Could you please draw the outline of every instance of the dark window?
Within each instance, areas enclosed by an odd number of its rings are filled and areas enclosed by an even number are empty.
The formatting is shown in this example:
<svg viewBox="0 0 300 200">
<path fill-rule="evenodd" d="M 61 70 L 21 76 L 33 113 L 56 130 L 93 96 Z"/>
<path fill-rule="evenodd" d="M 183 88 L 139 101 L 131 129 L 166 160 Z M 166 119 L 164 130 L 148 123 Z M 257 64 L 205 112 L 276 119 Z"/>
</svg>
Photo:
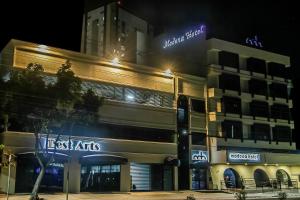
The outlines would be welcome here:
<svg viewBox="0 0 300 200">
<path fill-rule="evenodd" d="M 287 89 L 287 85 L 283 84 L 273 83 L 270 86 L 270 96 L 272 97 L 287 98 L 287 93 L 288 95 Z"/>
<path fill-rule="evenodd" d="M 250 107 L 251 113 L 253 116 L 264 117 L 269 117 L 269 107 L 267 102 L 255 101 L 253 101 L 250 103 Z"/>
<path fill-rule="evenodd" d="M 192 132 L 192 144 L 195 145 L 206 145 L 206 134 L 204 133 L 200 133 Z"/>
<path fill-rule="evenodd" d="M 205 102 L 206 101 L 202 100 L 191 99 L 192 109 L 192 110 L 196 112 L 205 113 Z"/>
<path fill-rule="evenodd" d="M 239 91 L 240 91 L 240 77 L 235 75 L 227 74 L 221 74 L 219 77 L 219 88 L 224 89 Z"/>
<path fill-rule="evenodd" d="M 226 121 L 222 122 L 222 126 L 223 136 L 229 138 L 234 138 L 239 139 L 237 138 L 242 138 L 242 123 L 239 121 L 234 121 L 224 120 Z"/>
<path fill-rule="evenodd" d="M 247 70 L 252 71 L 250 72 L 255 72 L 259 73 L 266 74 L 266 62 L 263 60 L 255 58 L 248 58 L 247 61 Z"/>
<path fill-rule="evenodd" d="M 174 134 L 175 134 L 173 130 L 158 129 L 152 128 L 139 127 L 131 126 L 120 125 L 110 124 L 106 124 L 102 123 L 95 127 L 89 126 L 79 125 L 75 125 L 74 129 L 73 130 L 73 135 L 78 136 L 86 136 L 104 138 L 124 139 L 131 140 L 151 141 L 160 142 L 173 142 L 174 140 Z"/>
<path fill-rule="evenodd" d="M 227 113 L 241 114 L 241 100 L 238 98 L 236 98 L 224 96 L 223 98 L 224 106 L 224 112 Z"/>
<path fill-rule="evenodd" d="M 288 106 L 287 105 L 275 104 L 271 106 L 271 114 L 272 118 L 277 119 L 282 119 L 289 120 L 290 118 L 290 110 Z"/>
<path fill-rule="evenodd" d="M 271 62 L 269 63 L 268 64 L 268 74 L 272 76 L 275 76 L 285 78 L 287 77 L 287 71 L 284 65 L 282 64 Z"/>
<path fill-rule="evenodd" d="M 125 30 L 126 24 L 123 20 L 121 23 L 121 33 L 125 34 Z"/>
<path fill-rule="evenodd" d="M 98 51 L 98 42 L 99 30 L 99 26 L 98 28 L 99 24 L 98 19 L 97 19 L 93 21 L 92 24 L 92 42 L 91 40 L 92 48 L 92 53 L 93 55 L 97 55 Z"/>
<path fill-rule="evenodd" d="M 253 124 L 251 127 L 252 138 L 258 140 L 270 140 L 270 126 L 267 124 Z"/>
<path fill-rule="evenodd" d="M 255 79 L 251 79 L 249 82 L 249 92 L 252 94 L 264 95 L 264 96 L 268 95 L 268 85 L 266 81 L 259 80 Z"/>
<path fill-rule="evenodd" d="M 233 53 L 224 51 L 220 51 L 219 54 L 219 65 L 232 67 L 235 68 L 239 68 L 239 58 L 238 54 Z"/>
<path fill-rule="evenodd" d="M 276 141 L 280 141 L 287 142 L 291 141 L 291 131 L 290 127 L 286 126 L 275 126 L 273 129 L 273 140 Z"/>
</svg>

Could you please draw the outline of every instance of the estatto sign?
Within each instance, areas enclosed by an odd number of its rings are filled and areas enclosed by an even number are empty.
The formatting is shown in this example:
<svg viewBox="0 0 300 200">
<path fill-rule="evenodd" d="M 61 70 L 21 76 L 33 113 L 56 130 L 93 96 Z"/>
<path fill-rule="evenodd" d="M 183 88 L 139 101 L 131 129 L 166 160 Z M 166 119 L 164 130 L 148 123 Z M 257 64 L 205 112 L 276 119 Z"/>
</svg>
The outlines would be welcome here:
<svg viewBox="0 0 300 200">
<path fill-rule="evenodd" d="M 99 143 L 92 141 L 73 140 L 71 138 L 70 143 L 70 149 L 69 146 L 69 140 L 60 140 L 56 142 L 56 149 L 59 150 L 66 150 L 83 151 L 100 152 L 101 150 L 101 146 Z M 55 149 L 55 139 L 53 138 L 49 138 L 48 141 L 48 148 L 51 149 Z"/>
</svg>

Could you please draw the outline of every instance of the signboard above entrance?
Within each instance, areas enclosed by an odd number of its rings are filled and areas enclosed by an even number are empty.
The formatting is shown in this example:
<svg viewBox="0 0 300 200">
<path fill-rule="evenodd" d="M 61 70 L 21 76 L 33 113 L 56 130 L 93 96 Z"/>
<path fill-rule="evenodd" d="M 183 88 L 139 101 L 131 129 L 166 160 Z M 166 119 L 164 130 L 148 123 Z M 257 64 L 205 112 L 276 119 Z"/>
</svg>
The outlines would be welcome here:
<svg viewBox="0 0 300 200">
<path fill-rule="evenodd" d="M 259 153 L 243 152 L 237 152 L 229 151 L 228 154 L 228 160 L 229 162 L 244 163 L 257 163 L 261 162 L 261 154 Z"/>
<path fill-rule="evenodd" d="M 207 151 L 196 150 L 192 150 L 191 155 L 191 159 L 193 164 L 201 163 L 205 163 L 208 162 L 208 156 Z"/>
<path fill-rule="evenodd" d="M 71 138 L 70 143 L 70 145 L 69 144 L 69 140 L 59 140 L 56 145 L 56 149 L 59 150 L 66 150 L 83 151 L 100 152 L 101 150 L 101 146 L 99 143 L 92 141 L 73 140 Z M 51 149 L 55 149 L 55 139 L 53 138 L 49 138 L 48 141 L 48 148 Z M 70 150 L 69 147 L 69 145 L 70 146 Z"/>
</svg>

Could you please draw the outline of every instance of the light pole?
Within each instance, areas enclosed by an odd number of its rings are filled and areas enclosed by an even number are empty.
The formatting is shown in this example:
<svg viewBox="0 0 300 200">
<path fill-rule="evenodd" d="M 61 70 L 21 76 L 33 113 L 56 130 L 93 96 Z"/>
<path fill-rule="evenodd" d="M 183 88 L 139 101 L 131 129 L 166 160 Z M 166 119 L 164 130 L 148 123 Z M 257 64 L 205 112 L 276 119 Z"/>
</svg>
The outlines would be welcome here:
<svg viewBox="0 0 300 200">
<path fill-rule="evenodd" d="M 14 157 L 16 156 L 10 153 L 5 155 L 8 155 L 8 172 L 7 185 L 6 200 L 10 199 L 9 198 L 10 180 L 11 170 L 11 165 L 13 165 L 12 158 L 13 157 Z"/>
</svg>

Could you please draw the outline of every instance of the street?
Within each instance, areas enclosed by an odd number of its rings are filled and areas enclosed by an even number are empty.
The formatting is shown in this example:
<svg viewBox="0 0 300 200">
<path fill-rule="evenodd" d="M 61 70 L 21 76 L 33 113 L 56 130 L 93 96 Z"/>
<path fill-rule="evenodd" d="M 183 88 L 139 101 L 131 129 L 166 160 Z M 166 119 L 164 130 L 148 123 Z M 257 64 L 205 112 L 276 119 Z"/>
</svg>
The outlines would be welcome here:
<svg viewBox="0 0 300 200">
<path fill-rule="evenodd" d="M 220 193 L 222 192 L 214 193 L 210 193 L 190 191 L 182 191 L 178 192 L 144 192 L 122 193 L 111 193 L 107 194 L 99 193 L 91 193 L 69 194 L 69 200 L 82 200 L 80 199 L 89 200 L 95 200 L 93 199 L 102 200 L 161 200 L 185 200 L 188 195 L 192 195 L 198 200 L 219 200 L 234 199 L 234 195 L 229 193 Z M 272 199 L 278 199 L 277 193 L 273 192 L 268 192 L 266 193 L 253 193 L 246 195 L 249 197 L 246 199 L 265 199 L 263 200 Z M 66 195 L 62 193 L 56 194 L 41 194 L 40 197 L 46 200 L 50 199 L 61 200 L 66 200 Z M 29 195 L 13 195 L 8 198 L 11 200 L 25 200 L 29 199 Z M 288 193 L 288 199 L 294 199 L 292 200 L 300 199 L 300 193 Z M 3 194 L 0 199 L 4 199 L 6 198 Z"/>
</svg>

